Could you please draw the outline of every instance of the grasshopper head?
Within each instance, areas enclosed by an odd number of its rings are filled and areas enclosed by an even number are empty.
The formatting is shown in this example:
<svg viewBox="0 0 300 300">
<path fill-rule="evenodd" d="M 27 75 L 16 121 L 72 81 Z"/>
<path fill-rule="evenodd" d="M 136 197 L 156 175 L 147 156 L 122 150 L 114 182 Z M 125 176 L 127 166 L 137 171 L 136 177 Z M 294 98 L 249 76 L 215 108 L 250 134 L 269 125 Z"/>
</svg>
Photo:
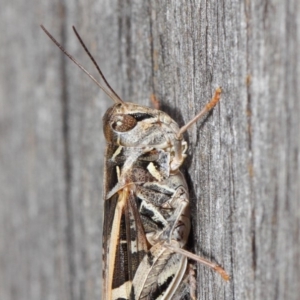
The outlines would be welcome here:
<svg viewBox="0 0 300 300">
<path fill-rule="evenodd" d="M 107 142 L 129 147 L 144 147 L 146 146 L 164 148 L 170 144 L 171 140 L 171 135 L 175 135 L 178 130 L 178 126 L 174 120 L 170 118 L 167 114 L 161 111 L 132 103 L 127 102 L 125 103 L 118 103 L 108 109 L 103 118 L 104 132 Z"/>
</svg>

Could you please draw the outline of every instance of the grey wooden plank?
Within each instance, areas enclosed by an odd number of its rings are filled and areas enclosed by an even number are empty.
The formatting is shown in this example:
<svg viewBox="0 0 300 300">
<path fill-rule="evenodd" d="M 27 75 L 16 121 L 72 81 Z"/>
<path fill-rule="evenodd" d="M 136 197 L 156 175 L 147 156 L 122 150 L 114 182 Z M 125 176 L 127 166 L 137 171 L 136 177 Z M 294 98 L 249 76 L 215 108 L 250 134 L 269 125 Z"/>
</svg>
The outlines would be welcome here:
<svg viewBox="0 0 300 300">
<path fill-rule="evenodd" d="M 71 276 L 72 294 L 75 299 L 101 299 L 102 278 L 101 267 L 101 234 L 103 200 L 102 195 L 103 167 L 105 143 L 102 131 L 102 117 L 107 108 L 112 105 L 112 101 L 79 70 L 71 63 L 67 65 L 69 124 L 71 178 L 70 203 L 72 212 L 71 221 L 73 227 L 72 234 L 73 255 L 71 263 L 73 272 Z M 134 22 L 134 16 L 140 12 L 134 5 L 144 7 L 133 3 L 110 1 L 92 2 L 83 1 L 76 4 L 70 2 L 67 7 L 68 12 L 66 20 L 67 47 L 71 53 L 76 56 L 84 66 L 93 71 L 93 66 L 72 33 L 71 26 L 75 25 L 102 68 L 105 75 L 114 88 L 124 99 L 139 103 L 149 104 L 151 76 L 151 60 L 148 43 L 143 50 L 134 49 L 140 44 L 132 39 L 130 25 L 141 26 Z M 149 28 L 146 24 L 144 32 L 147 36 L 134 37 L 143 39 L 149 37 Z M 148 65 L 148 71 L 146 72 L 144 65 Z M 144 58 L 146 52 L 149 52 L 148 57 Z"/>
<path fill-rule="evenodd" d="M 1 60 L 6 62 L 1 70 L 1 169 L 10 171 L 1 172 L 1 239 L 6 241 L 0 245 L 1 266 L 0 279 L 3 299 L 59 299 L 101 299 L 101 264 L 102 174 L 104 143 L 101 118 L 110 103 L 106 96 L 79 70 L 62 56 L 35 27 L 41 20 L 51 31 L 90 71 L 93 67 L 74 37 L 70 25 L 75 25 L 100 64 L 110 83 L 124 99 L 147 105 L 151 94 L 156 94 L 161 101 L 162 108 L 182 125 L 206 104 L 217 86 L 222 86 L 224 92 L 220 103 L 210 115 L 187 132 L 190 156 L 184 165 L 191 192 L 193 232 L 192 250 L 223 265 L 233 278 L 229 283 L 223 282 L 219 276 L 201 266 L 197 266 L 198 299 L 298 299 L 300 273 L 299 220 L 299 184 L 300 180 L 299 159 L 300 126 L 298 93 L 299 79 L 299 23 L 296 17 L 299 13 L 299 4 L 296 0 L 285 3 L 278 0 L 266 2 L 255 1 L 249 2 L 198 1 L 181 4 L 177 1 L 95 1 L 89 0 L 48 6 L 35 3 L 18 11 L 7 3 L 8 10 L 1 10 L 1 28 L 7 28 L 12 20 L 19 19 L 22 26 L 13 25 L 0 37 L 1 49 Z M 18 187 L 12 190 L 10 182 L 19 182 Z M 16 52 L 14 61 L 8 60 Z"/>
<path fill-rule="evenodd" d="M 40 22 L 45 21 L 55 28 L 61 28 L 60 18 L 54 20 L 53 15 L 57 15 L 60 9 L 59 3 L 54 1 L 48 4 L 37 1 L 26 2 L 18 1 L 2 1 L 0 12 L 1 33 L 0 40 L 1 73 L 0 104 L 0 162 L 0 195 L 1 202 L 0 215 L 0 296 L 2 300 L 17 299 L 70 299 L 69 282 L 69 273 L 67 259 L 66 224 L 64 154 L 61 90 L 62 83 L 60 74 L 61 64 L 61 56 L 53 53 L 51 44 L 47 42 L 39 27 Z"/>
<path fill-rule="evenodd" d="M 277 2 L 271 3 L 249 5 L 249 15 L 253 29 L 249 31 L 248 58 L 251 62 L 250 69 L 252 79 L 249 87 L 248 106 L 250 111 L 251 141 L 249 150 L 252 155 L 253 168 L 251 205 L 252 223 L 252 260 L 255 286 L 253 290 L 254 298 L 298 299 L 299 295 L 299 284 L 300 279 L 299 266 L 300 262 L 299 255 L 299 206 L 300 202 L 299 191 L 299 143 L 300 139 L 299 106 L 297 95 L 299 88 L 299 57 L 298 53 L 299 45 L 299 24 L 296 18 L 300 8 L 298 0 L 287 3 Z"/>
<path fill-rule="evenodd" d="M 101 265 L 102 246 L 101 239 L 102 213 L 103 201 L 102 192 L 103 170 L 105 143 L 102 131 L 102 117 L 107 108 L 112 105 L 111 100 L 88 78 L 75 66 L 66 59 L 67 89 L 69 155 L 71 172 L 69 206 L 70 212 L 69 219 L 72 248 L 72 256 L 70 260 L 72 271 L 71 277 L 72 299 L 101 299 L 102 278 Z M 80 1 L 73 4 L 70 0 L 66 7 L 65 31 L 67 39 L 64 43 L 69 51 L 89 70 L 98 78 L 96 70 L 74 35 L 71 26 L 75 25 L 88 47 L 92 51 L 112 86 L 118 90 L 120 86 L 117 75 L 119 71 L 118 42 L 118 21 L 115 2 L 93 1 Z"/>
</svg>

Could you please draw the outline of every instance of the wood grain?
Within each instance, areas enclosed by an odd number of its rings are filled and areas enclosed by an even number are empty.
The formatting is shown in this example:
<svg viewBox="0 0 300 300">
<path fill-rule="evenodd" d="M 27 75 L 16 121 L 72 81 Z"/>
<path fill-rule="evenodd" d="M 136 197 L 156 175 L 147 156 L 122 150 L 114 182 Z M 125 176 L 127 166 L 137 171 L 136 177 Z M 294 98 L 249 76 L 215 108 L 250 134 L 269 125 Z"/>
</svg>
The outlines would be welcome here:
<svg viewBox="0 0 300 300">
<path fill-rule="evenodd" d="M 102 115 L 112 103 L 82 72 L 61 54 L 39 28 L 41 23 L 88 69 L 97 74 L 75 37 L 70 26 L 75 25 L 99 63 L 110 83 L 125 100 L 149 106 L 152 93 L 160 100 L 162 108 L 182 125 L 192 118 L 210 99 L 216 87 L 221 86 L 223 91 L 220 103 L 208 116 L 188 131 L 189 154 L 184 171 L 188 179 L 193 213 L 191 247 L 194 251 L 224 266 L 231 276 L 231 281 L 227 284 L 216 274 L 202 266 L 197 266 L 198 299 L 300 299 L 300 106 L 298 97 L 300 84 L 300 46 L 299 1 L 189 1 L 110 1 L 106 0 L 52 1 L 46 4 L 36 0 L 11 2 L 3 0 L 0 9 L 0 77 L 0 300 L 101 299 L 101 249 L 103 157 L 105 143 L 102 131 Z"/>
</svg>

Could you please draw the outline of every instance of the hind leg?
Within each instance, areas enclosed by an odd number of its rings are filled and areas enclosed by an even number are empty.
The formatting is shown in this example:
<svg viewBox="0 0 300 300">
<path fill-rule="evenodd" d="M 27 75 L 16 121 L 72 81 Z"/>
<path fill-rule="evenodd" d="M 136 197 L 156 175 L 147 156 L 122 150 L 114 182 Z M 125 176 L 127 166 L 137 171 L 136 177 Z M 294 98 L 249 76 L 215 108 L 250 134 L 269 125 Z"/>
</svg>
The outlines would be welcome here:
<svg viewBox="0 0 300 300">
<path fill-rule="evenodd" d="M 196 300 L 196 283 L 195 272 L 193 264 L 189 263 L 187 267 L 186 273 L 183 280 L 182 281 L 178 287 L 172 299 L 175 300 Z"/>
</svg>

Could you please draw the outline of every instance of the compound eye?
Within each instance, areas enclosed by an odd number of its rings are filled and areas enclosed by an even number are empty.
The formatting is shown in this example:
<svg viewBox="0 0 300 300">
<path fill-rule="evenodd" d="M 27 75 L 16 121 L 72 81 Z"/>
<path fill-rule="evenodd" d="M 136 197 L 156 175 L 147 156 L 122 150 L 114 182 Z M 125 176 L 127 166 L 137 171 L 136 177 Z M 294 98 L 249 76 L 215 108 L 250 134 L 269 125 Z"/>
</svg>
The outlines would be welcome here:
<svg viewBox="0 0 300 300">
<path fill-rule="evenodd" d="M 112 117 L 110 121 L 112 129 L 118 132 L 126 132 L 132 129 L 136 126 L 137 122 L 137 121 L 133 116 L 124 114 L 117 114 L 113 116 Z"/>
</svg>

